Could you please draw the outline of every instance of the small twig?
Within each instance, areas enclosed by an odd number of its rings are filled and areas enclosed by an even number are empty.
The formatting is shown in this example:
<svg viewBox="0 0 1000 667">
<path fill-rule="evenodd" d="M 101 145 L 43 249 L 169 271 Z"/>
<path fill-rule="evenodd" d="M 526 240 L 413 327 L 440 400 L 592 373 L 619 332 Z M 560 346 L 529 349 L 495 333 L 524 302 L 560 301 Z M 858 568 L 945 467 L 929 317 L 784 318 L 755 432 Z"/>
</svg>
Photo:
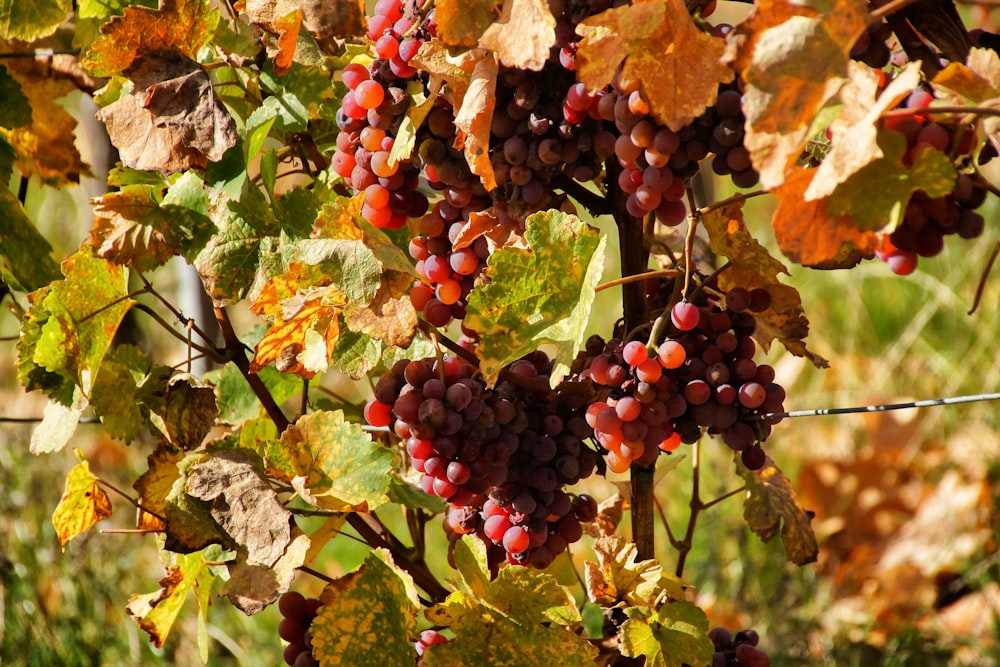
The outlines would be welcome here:
<svg viewBox="0 0 1000 667">
<path fill-rule="evenodd" d="M 159 529 L 101 529 L 100 534 L 137 534 L 141 535 L 146 534 L 164 532 Z"/>
<path fill-rule="evenodd" d="M 180 311 L 168 300 L 159 293 L 152 284 L 141 272 L 136 272 L 143 283 L 146 291 L 158 300 L 176 317 L 178 321 L 184 323 L 186 327 L 190 328 L 202 338 L 206 343 L 215 344 L 216 340 L 215 337 L 208 334 L 198 326 L 194 319 L 186 316 Z"/>
<path fill-rule="evenodd" d="M 704 291 L 705 286 L 713 283 L 718 276 L 732 266 L 732 260 L 727 260 L 726 262 L 703 280 L 697 286 L 688 296 L 688 300 L 695 300 L 702 291 Z"/>
<path fill-rule="evenodd" d="M 307 566 L 303 565 L 295 568 L 302 572 L 313 576 L 328 583 L 335 583 L 336 580 L 322 573 Z"/>
<path fill-rule="evenodd" d="M 479 359 L 471 352 L 449 338 L 443 335 L 433 326 L 423 320 L 418 320 L 418 327 L 434 341 L 436 345 L 440 345 L 446 348 L 457 356 L 478 367 L 479 363 Z"/>
<path fill-rule="evenodd" d="M 673 548 L 678 549 L 680 548 L 680 544 L 675 537 L 670 527 L 669 522 L 661 505 L 654 495 L 654 505 L 658 513 L 667 534 L 668 540 Z"/>
<path fill-rule="evenodd" d="M 105 480 L 101 478 L 97 478 L 97 483 L 114 492 L 133 505 L 142 512 L 154 517 L 166 523 L 166 519 L 162 516 L 141 505 L 138 501 Z"/>
<path fill-rule="evenodd" d="M 135 309 L 145 313 L 155 320 L 168 333 L 195 350 L 207 357 L 218 363 L 224 363 L 227 361 L 225 357 L 220 355 L 218 351 L 195 343 L 188 337 L 173 329 L 168 322 L 149 306 L 141 303 L 136 303 L 131 306 Z"/>
<path fill-rule="evenodd" d="M 603 283 L 594 288 L 595 293 L 614 287 L 651 278 L 662 277 L 676 277 L 679 271 L 671 269 L 663 270 L 652 270 L 642 273 L 626 276 Z"/>
<path fill-rule="evenodd" d="M 682 577 L 686 560 L 693 547 L 693 538 L 698 517 L 703 508 L 700 496 L 700 440 L 692 444 L 692 480 L 691 497 L 689 505 L 690 509 L 690 515 L 684 537 L 678 545 L 678 560 L 675 572 L 676 577 Z"/>
<path fill-rule="evenodd" d="M 878 24 L 884 18 L 904 8 L 909 5 L 914 4 L 920 0 L 893 0 L 871 11 L 870 15 L 869 26 Z"/>
<path fill-rule="evenodd" d="M 970 315 L 974 314 L 980 303 L 986 287 L 987 281 L 995 262 L 1000 254 L 1000 237 L 992 250 L 976 289 L 973 304 L 967 314 Z"/>
<path fill-rule="evenodd" d="M 706 510 L 723 501 L 742 492 L 746 491 L 747 487 L 744 485 L 712 500 L 704 503 L 701 505 L 702 510 Z"/>
<path fill-rule="evenodd" d="M 722 208 L 730 204 L 739 202 L 764 195 L 771 194 L 768 190 L 759 190 L 746 193 L 739 193 L 725 199 L 707 205 L 698 209 L 699 214 L 704 215 L 715 210 Z"/>
</svg>

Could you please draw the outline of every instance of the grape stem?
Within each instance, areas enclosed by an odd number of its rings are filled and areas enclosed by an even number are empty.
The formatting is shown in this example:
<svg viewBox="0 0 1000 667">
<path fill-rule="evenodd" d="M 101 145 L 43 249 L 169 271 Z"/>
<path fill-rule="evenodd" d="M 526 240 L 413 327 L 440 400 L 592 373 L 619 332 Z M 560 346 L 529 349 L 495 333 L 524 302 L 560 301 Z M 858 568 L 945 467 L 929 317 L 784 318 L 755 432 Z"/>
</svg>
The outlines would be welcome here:
<svg viewBox="0 0 1000 667">
<path fill-rule="evenodd" d="M 479 360 L 475 354 L 460 345 L 446 336 L 442 335 L 435 327 L 423 320 L 418 320 L 418 327 L 422 331 L 437 345 L 443 346 L 456 355 L 478 368 L 479 364 Z"/>
<path fill-rule="evenodd" d="M 650 278 L 665 277 L 676 277 L 679 271 L 671 269 L 663 270 L 652 270 L 642 273 L 626 276 L 600 284 L 594 289 L 595 293 L 614 287 L 634 282 L 643 281 Z"/>
<path fill-rule="evenodd" d="M 165 523 L 166 523 L 166 519 L 162 516 L 142 506 L 138 501 L 105 480 L 101 478 L 97 478 L 97 483 L 118 495 L 133 505 L 141 511 L 154 517 Z"/>
<path fill-rule="evenodd" d="M 725 199 L 714 202 L 698 209 L 699 215 L 705 215 L 710 212 L 714 211 L 734 203 L 740 202 L 764 195 L 771 194 L 768 190 L 758 190 L 747 193 L 739 193 Z"/>
<path fill-rule="evenodd" d="M 689 228 L 684 240 L 684 279 L 682 287 L 682 294 L 685 300 L 688 300 L 688 291 L 690 279 L 692 271 L 692 258 L 694 242 L 700 217 L 700 213 L 696 203 L 693 189 L 689 185 L 686 189 L 689 210 L 691 213 L 688 219 L 689 224 Z"/>
</svg>

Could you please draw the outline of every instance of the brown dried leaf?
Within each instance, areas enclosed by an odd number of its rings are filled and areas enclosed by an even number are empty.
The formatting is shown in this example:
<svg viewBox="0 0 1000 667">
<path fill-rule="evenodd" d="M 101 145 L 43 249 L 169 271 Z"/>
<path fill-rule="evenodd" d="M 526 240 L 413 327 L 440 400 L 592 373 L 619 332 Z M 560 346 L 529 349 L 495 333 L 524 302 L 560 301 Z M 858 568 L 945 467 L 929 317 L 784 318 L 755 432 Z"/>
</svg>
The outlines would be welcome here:
<svg viewBox="0 0 1000 667">
<path fill-rule="evenodd" d="M 175 51 L 157 53 L 151 57 L 138 58 L 128 74 L 135 84 L 135 92 L 125 95 L 98 112 L 98 116 L 106 125 L 113 144 L 118 148 L 124 166 L 145 170 L 171 172 L 206 167 L 209 160 L 217 162 L 238 138 L 234 121 L 215 94 L 209 77 L 198 64 Z"/>
<path fill-rule="evenodd" d="M 616 81 L 624 86 L 637 81 L 643 97 L 649 104 L 651 113 L 656 120 L 674 130 L 678 130 L 698 116 L 715 101 L 718 85 L 733 80 L 733 71 L 720 61 L 726 48 L 724 42 L 705 33 L 693 22 L 682 0 L 644 0 L 631 5 L 611 9 L 581 22 L 576 31 L 583 36 L 576 55 L 576 75 L 593 93 Z"/>
<path fill-rule="evenodd" d="M 473 68 L 469 82 L 455 117 L 456 136 L 455 149 L 464 149 L 466 159 L 473 173 L 480 177 L 484 187 L 488 192 L 496 187 L 495 176 L 489 154 L 490 133 L 496 100 L 496 80 L 498 73 L 498 67 L 495 57 L 484 52 Z"/>
<path fill-rule="evenodd" d="M 545 0 L 505 0 L 500 19 L 486 29 L 479 41 L 480 45 L 496 52 L 500 62 L 509 67 L 539 71 L 543 68 L 549 57 L 550 51 L 556 40 L 555 29 L 556 21 Z"/>
<path fill-rule="evenodd" d="M 346 324 L 352 331 L 365 334 L 386 344 L 404 348 L 409 346 L 415 334 L 418 320 L 408 294 L 414 281 L 409 274 L 388 270 L 380 276 L 380 286 L 374 298 L 366 305 L 354 303 L 349 305 L 344 313 Z"/>
<path fill-rule="evenodd" d="M 811 514 L 802 507 L 788 479 L 768 456 L 764 466 L 758 471 L 741 470 L 747 485 L 747 496 L 744 508 L 744 517 L 748 525 L 765 543 L 780 533 L 789 561 L 797 565 L 802 565 L 816 561 L 818 553 L 818 545 L 811 525 Z"/>
<path fill-rule="evenodd" d="M 793 355 L 806 357 L 815 365 L 822 368 L 828 365 L 827 361 L 807 349 L 804 340 L 808 333 L 808 324 L 797 290 L 778 281 L 779 274 L 788 272 L 784 265 L 770 254 L 748 231 L 743 221 L 742 201 L 715 209 L 704 215 L 703 224 L 708 232 L 712 251 L 730 258 L 732 265 L 718 276 L 719 290 L 728 291 L 731 287 L 740 286 L 748 289 L 765 288 L 771 296 L 771 305 L 766 311 L 754 314 L 757 324 L 754 337 L 764 350 L 768 350 L 772 341 L 777 338 Z"/>
<path fill-rule="evenodd" d="M 898 73 L 879 95 L 879 77 L 869 66 L 851 60 L 848 71 L 849 81 L 839 92 L 844 107 L 832 125 L 831 149 L 815 172 L 811 181 L 804 194 L 805 200 L 811 201 L 829 196 L 841 184 L 866 165 L 884 155 L 877 142 L 877 122 L 884 112 L 894 107 L 920 83 L 920 63 L 909 63 Z"/>
<path fill-rule="evenodd" d="M 290 520 L 291 514 L 282 504 L 264 476 L 260 462 L 252 452 L 234 449 L 215 452 L 192 468 L 186 483 L 186 492 L 193 497 L 212 502 L 211 515 L 224 531 L 247 552 L 247 564 L 271 567 L 282 557 L 291 539 Z"/>
<path fill-rule="evenodd" d="M 813 178 L 814 169 L 794 168 L 782 185 L 773 190 L 773 194 L 779 199 L 779 204 L 772 218 L 772 225 L 778 245 L 784 254 L 792 261 L 807 267 L 824 269 L 849 268 L 864 259 L 873 257 L 880 240 L 873 231 L 860 230 L 852 218 L 845 216 L 835 216 L 829 213 L 826 198 L 813 201 L 805 201 L 803 193 Z"/>
</svg>

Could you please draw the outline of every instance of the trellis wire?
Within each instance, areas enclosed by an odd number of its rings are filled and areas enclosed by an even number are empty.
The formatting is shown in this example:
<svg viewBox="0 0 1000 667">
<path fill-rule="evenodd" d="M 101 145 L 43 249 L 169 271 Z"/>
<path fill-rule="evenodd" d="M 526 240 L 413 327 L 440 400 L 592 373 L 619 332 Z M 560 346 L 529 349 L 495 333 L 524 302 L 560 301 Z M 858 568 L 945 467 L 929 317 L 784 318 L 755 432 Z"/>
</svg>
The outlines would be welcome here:
<svg viewBox="0 0 1000 667">
<path fill-rule="evenodd" d="M 986 393 L 969 395 L 886 404 L 839 408 L 829 408 L 809 410 L 802 410 L 763 414 L 757 417 L 760 420 L 777 419 L 875 412 L 915 408 L 922 408 L 985 401 L 1000 400 L 1000 393 Z"/>
</svg>

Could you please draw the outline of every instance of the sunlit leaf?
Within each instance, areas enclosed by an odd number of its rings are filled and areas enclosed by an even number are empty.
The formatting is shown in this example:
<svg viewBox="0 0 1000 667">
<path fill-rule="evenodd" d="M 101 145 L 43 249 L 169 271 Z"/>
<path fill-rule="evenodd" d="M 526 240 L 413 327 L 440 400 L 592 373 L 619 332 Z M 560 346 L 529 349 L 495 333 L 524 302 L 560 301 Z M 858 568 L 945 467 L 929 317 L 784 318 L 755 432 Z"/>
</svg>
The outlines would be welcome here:
<svg viewBox="0 0 1000 667">
<path fill-rule="evenodd" d="M 64 547 L 70 540 L 86 531 L 100 521 L 112 515 L 112 506 L 107 495 L 98 483 L 98 478 L 90 472 L 89 464 L 83 457 L 83 452 L 77 449 L 76 454 L 80 461 L 68 474 L 63 495 L 54 512 L 52 519 L 60 544 Z"/>
<path fill-rule="evenodd" d="M 51 258 L 52 246 L 39 232 L 14 194 L 5 188 L 1 188 L 0 193 L 0 255 L 2 259 L 2 271 L 5 282 L 10 286 L 21 291 L 31 291 L 48 284 L 59 277 L 58 264 Z"/>
<path fill-rule="evenodd" d="M 642 607 L 632 607 L 625 610 L 628 619 L 621 627 L 618 635 L 622 654 L 628 657 L 646 656 L 645 664 L 650 667 L 681 667 L 685 665 L 711 665 L 714 648 L 707 634 L 709 623 L 704 611 L 691 602 L 675 601 L 661 606 L 656 611 Z"/>
<path fill-rule="evenodd" d="M 474 47 L 478 44 L 479 38 L 483 33 L 497 18 L 496 9 L 497 4 L 496 0 L 438 0 L 435 4 L 435 17 L 438 35 L 443 43 L 452 46 Z"/>
<path fill-rule="evenodd" d="M 360 569 L 327 585 L 321 597 L 322 606 L 310 629 L 313 655 L 322 667 L 346 664 L 359 667 L 412 667 L 414 660 L 412 637 L 417 634 L 417 613 L 421 608 L 412 577 L 394 563 L 388 551 L 379 549 L 371 552 Z"/>
<path fill-rule="evenodd" d="M 546 0 L 504 0 L 500 18 L 487 28 L 480 38 L 479 44 L 496 52 L 501 63 L 508 67 L 539 71 L 543 68 L 556 41 L 555 25 L 556 21 Z"/>
<path fill-rule="evenodd" d="M 0 37 L 28 42 L 51 35 L 69 16 L 73 9 L 72 0 L 33 0 L 29 2 L 22 0 L 0 0 Z"/>
<path fill-rule="evenodd" d="M 604 537 L 596 540 L 594 548 L 597 561 L 584 561 L 587 595 L 591 601 L 604 607 L 611 607 L 620 602 L 625 602 L 630 606 L 652 606 L 663 593 L 674 599 L 684 599 L 685 586 L 681 580 L 665 572 L 656 560 L 636 561 L 638 551 L 634 543 L 628 542 L 619 537 Z"/>
<path fill-rule="evenodd" d="M 353 331 L 364 334 L 385 344 L 401 347 L 408 347 L 413 339 L 418 321 L 415 309 L 409 297 L 409 293 L 412 286 L 412 277 L 408 274 L 391 271 L 387 271 L 381 274 L 379 290 L 368 304 L 349 303 L 344 312 L 345 324 Z"/>
<path fill-rule="evenodd" d="M 594 300 L 594 289 L 602 276 L 606 239 L 574 216 L 555 211 L 547 211 L 528 217 L 525 235 L 530 249 L 507 247 L 499 250 L 490 257 L 485 275 L 489 280 L 475 288 L 469 296 L 465 325 L 479 333 L 481 337 L 477 351 L 485 378 L 489 384 L 495 382 L 502 368 L 546 342 L 557 346 L 552 382 L 557 383 L 565 376 L 573 359 L 581 348 Z"/>
<path fill-rule="evenodd" d="M 165 443 L 160 443 L 154 451 L 147 456 L 147 469 L 135 482 L 132 487 L 137 491 L 139 503 L 151 513 L 140 512 L 137 528 L 164 530 L 167 525 L 160 519 L 165 515 L 166 501 L 175 483 L 181 477 L 177 464 L 184 456 L 180 450 Z"/>
<path fill-rule="evenodd" d="M 733 71 L 721 62 L 725 42 L 702 31 L 692 20 L 682 0 L 644 0 L 632 4 L 607 10 L 580 23 L 576 31 L 583 36 L 576 54 L 576 71 L 579 78 L 593 93 L 616 81 L 622 89 L 636 82 L 653 118 L 676 131 L 699 116 L 715 101 L 718 85 L 733 80 Z"/>
<path fill-rule="evenodd" d="M 747 484 L 747 494 L 744 509 L 744 517 L 750 529 L 766 543 L 780 533 L 785 547 L 788 560 L 797 565 L 804 565 L 815 561 L 818 554 L 818 545 L 811 524 L 811 514 L 802 507 L 788 479 L 769 457 L 764 466 L 756 471 L 740 470 Z"/>
</svg>

